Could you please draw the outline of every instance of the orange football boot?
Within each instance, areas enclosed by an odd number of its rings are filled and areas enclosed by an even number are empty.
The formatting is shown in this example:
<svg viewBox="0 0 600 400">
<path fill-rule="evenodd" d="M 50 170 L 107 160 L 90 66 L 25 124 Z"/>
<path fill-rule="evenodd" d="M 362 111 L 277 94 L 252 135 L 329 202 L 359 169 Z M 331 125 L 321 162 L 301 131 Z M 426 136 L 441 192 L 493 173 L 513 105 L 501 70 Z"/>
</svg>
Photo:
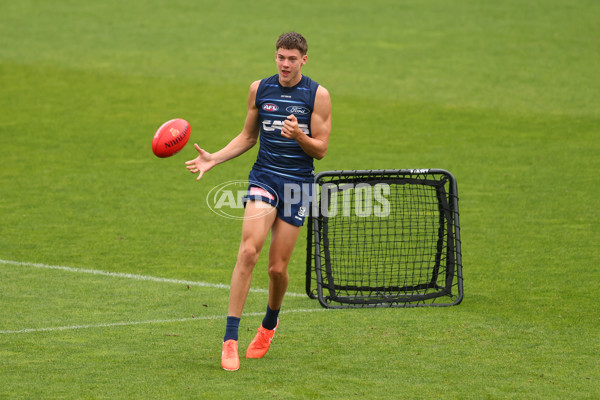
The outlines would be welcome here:
<svg viewBox="0 0 600 400">
<path fill-rule="evenodd" d="M 222 357 L 221 362 L 222 368 L 228 371 L 235 371 L 239 369 L 240 363 L 238 353 L 238 341 L 234 340 L 228 340 L 223 343 Z"/>
<path fill-rule="evenodd" d="M 273 338 L 274 334 L 279 322 L 273 330 L 269 330 L 262 327 L 262 326 L 256 330 L 258 332 L 253 340 L 250 344 L 247 350 L 246 354 L 246 358 L 262 358 L 267 352 L 269 348 Z"/>
</svg>

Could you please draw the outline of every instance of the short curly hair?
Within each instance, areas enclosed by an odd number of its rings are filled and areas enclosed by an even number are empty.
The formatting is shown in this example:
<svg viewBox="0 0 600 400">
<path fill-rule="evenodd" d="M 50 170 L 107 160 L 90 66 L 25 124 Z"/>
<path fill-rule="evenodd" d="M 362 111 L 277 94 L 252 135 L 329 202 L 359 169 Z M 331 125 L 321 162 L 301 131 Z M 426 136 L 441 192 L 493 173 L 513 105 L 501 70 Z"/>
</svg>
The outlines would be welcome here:
<svg viewBox="0 0 600 400">
<path fill-rule="evenodd" d="M 305 38 L 300 34 L 296 32 L 288 32 L 281 35 L 278 39 L 276 43 L 276 48 L 277 50 L 281 48 L 293 50 L 293 49 L 297 49 L 302 55 L 306 55 L 308 48 L 307 42 Z"/>
</svg>

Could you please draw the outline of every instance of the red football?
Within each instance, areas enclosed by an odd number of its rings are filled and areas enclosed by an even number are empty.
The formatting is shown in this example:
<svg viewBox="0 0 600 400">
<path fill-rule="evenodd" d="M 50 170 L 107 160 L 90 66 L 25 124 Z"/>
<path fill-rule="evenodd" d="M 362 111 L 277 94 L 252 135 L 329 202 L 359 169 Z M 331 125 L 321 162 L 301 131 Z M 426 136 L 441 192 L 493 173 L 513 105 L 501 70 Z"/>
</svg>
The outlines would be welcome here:
<svg viewBox="0 0 600 400">
<path fill-rule="evenodd" d="M 191 130 L 190 124 L 185 119 L 173 119 L 166 122 L 158 128 L 153 138 L 152 145 L 152 151 L 157 156 L 163 158 L 172 156 L 184 148 L 190 136 Z"/>
</svg>

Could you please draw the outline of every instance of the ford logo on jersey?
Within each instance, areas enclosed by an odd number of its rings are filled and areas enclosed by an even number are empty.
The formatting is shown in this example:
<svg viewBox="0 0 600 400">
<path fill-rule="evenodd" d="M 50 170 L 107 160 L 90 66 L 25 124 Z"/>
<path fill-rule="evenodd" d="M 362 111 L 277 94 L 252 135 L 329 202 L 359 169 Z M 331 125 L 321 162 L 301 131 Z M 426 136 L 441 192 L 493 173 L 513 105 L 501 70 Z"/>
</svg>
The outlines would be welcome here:
<svg viewBox="0 0 600 400">
<path fill-rule="evenodd" d="M 310 112 L 307 108 L 300 106 L 290 106 L 286 108 L 286 111 L 292 114 L 304 115 L 309 113 Z"/>
<path fill-rule="evenodd" d="M 280 108 L 276 105 L 271 103 L 267 103 L 262 106 L 263 110 L 271 112 L 277 111 Z"/>
</svg>

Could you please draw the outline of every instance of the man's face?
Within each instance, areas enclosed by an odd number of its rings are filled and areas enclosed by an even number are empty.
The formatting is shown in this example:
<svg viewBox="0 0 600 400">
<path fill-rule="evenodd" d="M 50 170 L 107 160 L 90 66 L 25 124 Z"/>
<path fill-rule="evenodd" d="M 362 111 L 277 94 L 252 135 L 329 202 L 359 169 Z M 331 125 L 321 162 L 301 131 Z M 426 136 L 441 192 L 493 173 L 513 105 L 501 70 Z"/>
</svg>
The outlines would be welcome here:
<svg viewBox="0 0 600 400">
<path fill-rule="evenodd" d="M 279 48 L 276 52 L 276 59 L 279 75 L 279 80 L 282 86 L 294 86 L 301 80 L 301 67 L 306 64 L 307 59 L 307 55 L 302 56 L 299 50 L 295 49 L 291 49 Z"/>
</svg>

